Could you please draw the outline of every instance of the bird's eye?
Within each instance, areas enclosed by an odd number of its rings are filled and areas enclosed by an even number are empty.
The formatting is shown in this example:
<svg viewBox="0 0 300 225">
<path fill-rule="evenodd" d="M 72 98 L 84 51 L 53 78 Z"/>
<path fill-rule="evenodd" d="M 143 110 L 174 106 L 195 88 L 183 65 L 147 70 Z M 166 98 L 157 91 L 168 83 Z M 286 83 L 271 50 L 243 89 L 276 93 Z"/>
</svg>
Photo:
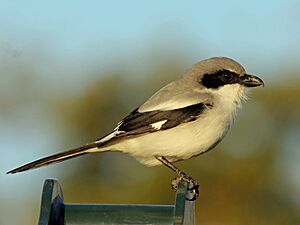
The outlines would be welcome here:
<svg viewBox="0 0 300 225">
<path fill-rule="evenodd" d="M 222 76 L 222 80 L 228 82 L 232 81 L 234 77 L 231 73 L 223 73 Z"/>
</svg>

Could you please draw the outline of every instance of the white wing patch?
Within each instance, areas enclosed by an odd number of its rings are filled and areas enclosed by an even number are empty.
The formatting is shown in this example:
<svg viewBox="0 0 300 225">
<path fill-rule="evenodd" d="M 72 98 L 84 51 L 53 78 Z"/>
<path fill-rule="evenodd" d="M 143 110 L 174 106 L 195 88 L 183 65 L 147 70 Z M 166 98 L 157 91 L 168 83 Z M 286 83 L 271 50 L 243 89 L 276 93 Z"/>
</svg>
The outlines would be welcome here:
<svg viewBox="0 0 300 225">
<path fill-rule="evenodd" d="M 124 133 L 124 131 L 120 131 L 117 129 L 121 126 L 122 122 L 123 121 L 119 122 L 116 128 L 115 128 L 113 132 L 106 136 L 105 136 L 102 138 L 94 142 L 97 143 L 102 143 L 108 141 L 113 138 L 119 135 L 120 134 Z M 163 125 L 164 124 L 168 121 L 167 120 L 164 120 L 160 121 L 150 124 L 151 127 L 156 130 L 160 130 Z"/>
<path fill-rule="evenodd" d="M 151 124 L 151 127 L 157 130 L 160 130 L 163 125 L 164 124 L 168 121 L 166 120 L 162 120 L 164 121 L 159 121 Z"/>
</svg>

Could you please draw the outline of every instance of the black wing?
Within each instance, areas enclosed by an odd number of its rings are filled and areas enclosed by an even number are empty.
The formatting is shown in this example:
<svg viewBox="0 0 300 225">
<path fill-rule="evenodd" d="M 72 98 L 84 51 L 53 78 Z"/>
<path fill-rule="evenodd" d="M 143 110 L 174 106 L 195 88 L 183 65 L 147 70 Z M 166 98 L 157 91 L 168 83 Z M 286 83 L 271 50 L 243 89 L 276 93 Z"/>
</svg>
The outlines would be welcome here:
<svg viewBox="0 0 300 225">
<path fill-rule="evenodd" d="M 200 103 L 178 109 L 166 111 L 162 111 L 158 110 L 146 112 L 139 112 L 137 109 L 132 112 L 119 123 L 121 124 L 117 127 L 117 131 L 120 131 L 120 134 L 116 136 L 123 136 L 134 135 L 161 130 L 165 130 L 179 125 L 188 122 L 193 121 L 202 114 L 204 110 L 213 107 L 209 104 Z M 166 121 L 158 128 L 152 125 L 158 122 L 163 122 L 161 121 Z"/>
</svg>

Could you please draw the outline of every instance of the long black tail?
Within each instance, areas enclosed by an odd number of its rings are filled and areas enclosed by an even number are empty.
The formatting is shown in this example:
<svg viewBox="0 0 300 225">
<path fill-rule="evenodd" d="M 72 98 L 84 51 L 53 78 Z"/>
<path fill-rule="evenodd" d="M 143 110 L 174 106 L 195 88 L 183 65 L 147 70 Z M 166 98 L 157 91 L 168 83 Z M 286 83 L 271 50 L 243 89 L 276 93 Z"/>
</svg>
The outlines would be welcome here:
<svg viewBox="0 0 300 225">
<path fill-rule="evenodd" d="M 40 159 L 24 165 L 15 169 L 8 171 L 7 174 L 12 174 L 40 167 L 50 164 L 55 163 L 69 159 L 85 154 L 89 153 L 89 151 L 90 149 L 99 147 L 99 143 L 91 143 L 81 147 L 70 150 L 56 154 Z"/>
</svg>

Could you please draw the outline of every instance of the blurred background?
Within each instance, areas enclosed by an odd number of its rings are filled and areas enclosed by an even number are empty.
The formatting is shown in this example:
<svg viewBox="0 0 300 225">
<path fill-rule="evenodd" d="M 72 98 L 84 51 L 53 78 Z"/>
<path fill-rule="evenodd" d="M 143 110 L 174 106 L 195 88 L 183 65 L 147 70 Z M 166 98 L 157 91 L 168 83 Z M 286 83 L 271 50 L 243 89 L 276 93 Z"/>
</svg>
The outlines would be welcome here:
<svg viewBox="0 0 300 225">
<path fill-rule="evenodd" d="M 300 2 L 295 0 L 259 1 L 166 1 L 44 1 L 30 0 L 26 1 L 0 1 L 0 187 L 0 224 L 6 225 L 21 224 L 36 224 L 38 218 L 43 181 L 47 178 L 57 178 L 62 186 L 66 202 L 93 203 L 132 203 L 173 204 L 174 194 L 169 186 L 174 174 L 164 167 L 146 168 L 127 155 L 118 153 L 107 153 L 85 156 L 51 166 L 15 175 L 5 175 L 6 171 L 41 157 L 81 145 L 96 139 L 112 130 L 120 120 L 162 86 L 178 77 L 195 62 L 214 56 L 229 56 L 244 65 L 248 72 L 259 76 L 265 81 L 266 87 L 253 90 L 249 101 L 244 105 L 232 130 L 215 150 L 196 158 L 175 164 L 201 182 L 201 197 L 196 201 L 197 224 L 215 225 L 266 224 L 300 224 L 300 150 L 300 44 Z"/>
</svg>

